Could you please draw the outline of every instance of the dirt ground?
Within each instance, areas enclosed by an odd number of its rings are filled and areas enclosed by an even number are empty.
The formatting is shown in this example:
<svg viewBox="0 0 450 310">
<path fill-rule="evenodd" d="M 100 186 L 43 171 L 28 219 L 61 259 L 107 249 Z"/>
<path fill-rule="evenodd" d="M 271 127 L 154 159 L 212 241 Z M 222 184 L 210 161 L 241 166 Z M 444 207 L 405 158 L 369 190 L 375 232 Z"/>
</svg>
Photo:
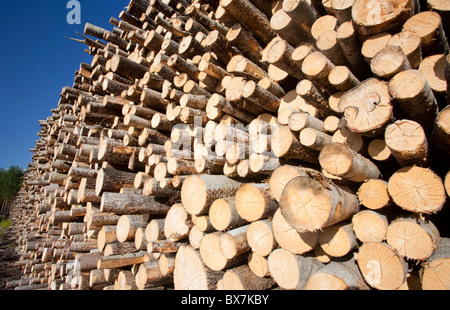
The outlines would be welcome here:
<svg viewBox="0 0 450 310">
<path fill-rule="evenodd" d="M 15 267 L 14 262 L 20 259 L 16 252 L 17 244 L 16 246 L 14 236 L 11 236 L 9 229 L 5 229 L 0 227 L 0 290 L 5 290 L 5 286 L 8 281 L 20 279 L 21 275 L 21 268 Z"/>
</svg>

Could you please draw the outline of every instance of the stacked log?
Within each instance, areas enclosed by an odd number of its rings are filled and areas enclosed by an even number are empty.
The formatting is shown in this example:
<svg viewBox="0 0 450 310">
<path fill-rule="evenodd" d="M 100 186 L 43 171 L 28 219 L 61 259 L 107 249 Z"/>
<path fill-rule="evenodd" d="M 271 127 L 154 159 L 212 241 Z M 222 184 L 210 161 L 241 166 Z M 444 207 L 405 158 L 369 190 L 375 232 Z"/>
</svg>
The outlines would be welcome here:
<svg viewBox="0 0 450 310">
<path fill-rule="evenodd" d="M 203 1 L 131 0 L 119 19 L 111 18 L 112 31 L 87 23 L 81 41 L 93 57 L 91 64 L 81 63 L 72 86 L 63 87 L 58 104 L 47 119 L 39 121 L 40 129 L 26 177 L 13 211 L 20 257 L 15 266 L 22 268 L 22 280 L 8 283 L 7 289 L 100 290 L 167 289 L 411 289 L 448 288 L 450 284 L 448 232 L 449 128 L 447 97 L 448 45 L 442 22 L 449 11 L 430 1 L 430 10 L 416 7 L 414 0 L 357 1 L 267 1 L 239 0 Z M 424 29 L 419 21 L 429 18 L 430 22 Z M 365 9 L 370 4 L 377 14 Z"/>
</svg>

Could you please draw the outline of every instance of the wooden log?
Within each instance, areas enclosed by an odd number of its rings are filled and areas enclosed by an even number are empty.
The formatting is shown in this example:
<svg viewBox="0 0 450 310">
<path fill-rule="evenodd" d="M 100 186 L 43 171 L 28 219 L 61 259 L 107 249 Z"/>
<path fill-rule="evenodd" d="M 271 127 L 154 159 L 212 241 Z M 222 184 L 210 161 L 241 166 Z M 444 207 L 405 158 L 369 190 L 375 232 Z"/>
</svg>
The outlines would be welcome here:
<svg viewBox="0 0 450 310">
<path fill-rule="evenodd" d="M 334 64 L 338 66 L 347 66 L 348 64 L 347 60 L 343 51 L 341 47 L 338 42 L 338 38 L 337 31 L 333 30 L 328 30 L 322 32 L 319 36 L 316 42 L 318 49 Z"/>
<path fill-rule="evenodd" d="M 369 179 L 361 184 L 357 192 L 358 197 L 360 204 L 369 209 L 374 210 L 378 210 L 386 207 L 391 205 L 392 201 L 388 193 L 388 186 L 387 182 L 381 179 Z"/>
<path fill-rule="evenodd" d="M 136 285 L 138 289 L 143 289 L 146 287 L 152 287 L 171 284 L 173 281 L 173 274 L 162 274 L 160 270 L 159 265 L 157 260 L 152 260 L 154 261 L 145 262 L 139 265 L 139 267 L 135 277 Z"/>
<path fill-rule="evenodd" d="M 136 78 L 142 78 L 144 74 L 148 71 L 148 68 L 133 61 L 125 57 L 118 55 L 114 55 L 111 59 L 111 68 L 112 72 L 113 72 L 133 80 Z"/>
<path fill-rule="evenodd" d="M 358 266 L 365 281 L 372 287 L 378 289 L 390 290 L 399 288 L 406 281 L 407 269 L 407 264 L 403 258 L 390 246 L 383 242 L 368 242 L 363 244 L 358 248 L 357 259 Z"/>
<path fill-rule="evenodd" d="M 291 253 L 290 251 L 283 249 L 276 249 L 269 255 L 268 260 L 270 274 L 279 286 L 284 289 L 304 289 L 308 279 L 312 274 L 323 266 L 315 257 L 307 257 Z"/>
<path fill-rule="evenodd" d="M 425 11 L 414 15 L 407 20 L 404 24 L 402 30 L 415 32 L 421 39 L 421 46 L 424 57 L 440 53 L 447 54 L 449 48 L 447 40 L 443 29 L 441 16 L 437 12 L 429 11 Z"/>
<path fill-rule="evenodd" d="M 388 45 L 376 54 L 372 59 L 370 64 L 371 70 L 375 76 L 381 79 L 389 79 L 399 72 L 411 69 L 409 62 L 401 47 L 393 45 Z"/>
<path fill-rule="evenodd" d="M 136 232 L 139 227 L 146 227 L 147 223 L 148 215 L 122 215 L 117 223 L 116 232 L 116 237 L 119 242 L 126 242 L 132 240 L 134 240 L 134 236 Z"/>
<path fill-rule="evenodd" d="M 420 277 L 423 290 L 436 290 L 445 289 L 448 285 L 448 278 L 449 246 L 450 242 L 449 238 L 441 238 L 439 242 L 438 247 L 433 253 L 426 261 L 421 263 Z"/>
<path fill-rule="evenodd" d="M 437 212 L 442 208 L 446 198 L 445 195 L 445 190 L 441 178 L 429 169 L 416 166 L 409 166 L 401 168 L 391 175 L 388 182 L 388 192 L 395 204 L 408 211 L 418 213 L 425 213 L 427 214 Z M 410 190 L 414 187 L 414 191 Z"/>
<path fill-rule="evenodd" d="M 430 132 L 432 130 L 434 121 L 436 119 L 438 112 L 438 106 L 435 97 L 425 76 L 419 70 L 405 70 L 395 75 L 389 83 L 389 91 L 395 103 L 399 105 L 401 109 L 409 119 L 420 123 L 426 132 Z"/>
<path fill-rule="evenodd" d="M 353 230 L 358 240 L 364 243 L 369 242 L 381 242 L 385 240 L 388 227 L 389 223 L 386 216 L 382 214 L 372 210 L 363 210 L 353 215 L 352 220 Z"/>
<path fill-rule="evenodd" d="M 216 230 L 221 231 L 241 226 L 249 222 L 241 217 L 240 216 L 236 209 L 235 198 L 219 198 L 212 203 L 208 213 L 211 224 Z"/>
<path fill-rule="evenodd" d="M 189 214 L 197 215 L 206 213 L 211 205 L 216 199 L 224 197 L 229 197 L 235 194 L 235 193 L 240 187 L 241 183 L 224 176 L 214 175 L 191 175 L 184 180 L 181 190 L 181 198 L 183 206 Z"/>
<path fill-rule="evenodd" d="M 346 121 L 346 127 L 352 131 L 359 132 L 365 136 L 369 136 L 374 137 L 383 133 L 386 125 L 392 120 L 393 107 L 390 102 L 390 98 L 389 89 L 387 84 L 375 78 L 369 78 L 354 88 L 348 91 L 340 97 L 339 104 L 339 109 L 344 112 L 344 117 Z"/>
<path fill-rule="evenodd" d="M 271 40 L 276 36 L 275 32 L 271 29 L 270 24 L 268 17 L 253 5 L 250 1 L 246 0 L 220 0 L 220 6 L 222 7 L 251 31 L 263 42 L 267 44 Z"/>
<path fill-rule="evenodd" d="M 430 221 L 424 221 L 424 220 L 412 217 L 400 217 L 390 223 L 387 229 L 386 236 L 386 242 L 401 255 L 407 259 L 411 259 L 423 261 L 429 258 L 438 246 L 440 235 L 435 225 Z"/>
<path fill-rule="evenodd" d="M 371 61 L 375 55 L 383 49 L 388 46 L 389 43 L 392 38 L 392 34 L 386 32 L 382 32 L 373 35 L 366 39 L 362 44 L 361 49 L 361 53 L 366 63 L 370 65 Z"/>
<path fill-rule="evenodd" d="M 411 166 L 416 164 L 420 166 L 429 166 L 428 144 L 425 132 L 420 124 L 414 121 L 405 119 L 406 120 L 398 120 L 386 127 L 385 138 L 386 144 L 391 151 L 391 153 L 401 166 Z"/>
<path fill-rule="evenodd" d="M 320 51 L 316 51 L 309 54 L 304 60 L 302 64 L 302 71 L 307 78 L 324 88 L 327 93 L 331 94 L 336 92 L 336 89 L 329 83 L 328 79 L 328 75 L 335 65 Z"/>
<path fill-rule="evenodd" d="M 301 29 L 305 33 L 307 38 L 311 38 L 311 28 L 316 20 L 317 20 L 318 16 L 314 8 L 309 2 L 305 1 L 287 0 L 289 1 L 283 1 L 282 6 L 282 11 L 286 12 L 286 14 L 290 16 L 293 20 L 299 29 Z"/>
<path fill-rule="evenodd" d="M 308 290 L 343 290 L 352 289 L 365 290 L 369 289 L 364 281 L 362 276 L 354 259 L 341 262 L 335 262 L 333 261 L 313 273 L 307 281 L 305 289 Z"/>
<path fill-rule="evenodd" d="M 432 134 L 432 144 L 439 149 L 448 150 L 447 143 L 450 139 L 450 129 L 449 125 L 450 123 L 449 119 L 450 113 L 450 108 L 446 107 L 440 111 L 436 119 L 434 124 L 434 128 Z"/>
<path fill-rule="evenodd" d="M 259 277 L 253 273 L 248 265 L 242 265 L 237 267 L 227 270 L 224 274 L 222 282 L 223 289 L 228 290 L 264 290 L 269 289 L 275 285 L 275 281 L 271 278 L 267 278 Z"/>
<path fill-rule="evenodd" d="M 272 228 L 274 237 L 280 247 L 291 252 L 295 254 L 302 254 L 310 251 L 318 244 L 318 240 L 319 232 L 299 232 L 286 221 L 282 213 L 281 214 L 281 209 L 277 209 L 272 219 Z"/>
<path fill-rule="evenodd" d="M 251 223 L 250 224 L 247 230 L 247 241 L 249 246 L 253 252 L 259 255 L 264 256 L 268 256 L 278 245 L 273 233 L 272 226 L 272 222 L 267 219 L 265 220 L 258 220 Z"/>
<path fill-rule="evenodd" d="M 356 0 L 352 7 L 352 19 L 359 35 L 363 40 L 374 34 L 382 32 L 390 32 L 395 33 L 399 32 L 406 20 L 414 14 L 414 0 L 403 0 L 399 2 L 388 0 L 379 1 L 363 0 Z"/>
<path fill-rule="evenodd" d="M 231 256 L 236 253 L 229 252 L 228 258 L 223 252 L 221 244 L 221 240 L 226 234 L 222 232 L 213 232 L 208 234 L 207 234 L 202 238 L 199 249 L 200 257 L 207 267 L 215 271 L 220 271 L 244 259 L 247 255 Z M 231 236 L 231 241 L 227 243 L 232 245 L 230 246 L 237 245 L 232 241 L 234 240 Z M 235 248 L 230 250 L 236 250 L 236 246 Z"/>
<path fill-rule="evenodd" d="M 139 264 L 150 261 L 147 253 L 143 251 L 133 253 L 129 253 L 121 255 L 101 256 L 98 260 L 97 265 L 97 269 L 107 269 L 118 268 L 135 264 Z M 134 276 L 133 279 L 134 281 Z"/>
<path fill-rule="evenodd" d="M 446 59 L 444 54 L 436 54 L 424 58 L 419 66 L 418 70 L 424 74 L 435 96 L 435 97 L 444 96 L 446 93 L 447 88 L 446 87 L 445 71 L 447 66 Z"/>
<path fill-rule="evenodd" d="M 311 173 L 315 174 L 320 173 L 315 170 L 308 168 L 300 166 L 287 165 L 283 165 L 278 168 L 274 170 L 270 178 L 269 182 L 270 190 L 276 201 L 280 202 L 281 195 L 284 188 L 289 181 L 298 176 L 306 176 Z"/>
<path fill-rule="evenodd" d="M 112 193 L 106 192 L 103 193 L 100 207 L 100 212 L 109 212 L 117 214 L 141 214 L 164 215 L 167 213 L 170 207 L 164 204 L 160 203 L 155 200 L 153 196 L 146 196 L 138 194 L 130 194 Z"/>
<path fill-rule="evenodd" d="M 179 203 L 176 203 L 172 205 L 165 218 L 164 225 L 164 234 L 167 240 L 174 241 L 181 240 L 188 237 L 189 231 L 194 224 L 188 214 L 183 205 Z"/>
<path fill-rule="evenodd" d="M 235 200 L 236 210 L 240 217 L 250 222 L 266 218 L 274 213 L 278 206 L 272 194 L 268 183 L 252 184 L 246 183 L 248 184 L 242 184 L 235 194 L 236 196 Z"/>
<path fill-rule="evenodd" d="M 306 162 L 314 164 L 318 162 L 318 156 L 317 151 L 304 147 L 298 140 L 298 139 L 289 128 L 288 126 L 279 126 L 275 130 L 271 138 L 271 147 L 273 152 L 275 156 L 279 157 L 292 158 L 299 159 Z"/>
<path fill-rule="evenodd" d="M 392 36 L 388 43 L 388 46 L 399 46 L 407 58 L 410 65 L 412 69 L 417 69 L 420 64 L 422 60 L 421 39 L 415 32 L 408 30 L 404 30 Z"/>
<path fill-rule="evenodd" d="M 341 143 L 331 143 L 324 146 L 319 155 L 319 161 L 322 168 L 333 175 L 355 182 L 362 182 L 368 179 L 377 179 L 381 174 L 377 166 L 368 159 Z"/>
<path fill-rule="evenodd" d="M 359 40 L 355 29 L 351 21 L 346 21 L 340 25 L 337 29 L 337 36 L 338 44 L 340 45 L 350 67 L 353 73 L 360 79 L 367 77 L 370 70 L 367 64 L 362 56 L 361 44 Z"/>
<path fill-rule="evenodd" d="M 223 278 L 223 271 L 213 271 L 205 265 L 197 251 L 196 251 L 190 246 L 187 245 L 180 248 L 175 258 L 175 265 L 173 274 L 174 284 L 174 288 L 177 290 L 192 289 L 200 289 L 204 290 L 211 289 L 215 289 L 218 281 Z"/>
<path fill-rule="evenodd" d="M 324 252 L 328 255 L 332 257 L 342 257 L 349 253 L 357 248 L 357 243 L 355 234 L 353 230 L 352 224 L 344 222 L 345 223 L 338 223 L 334 225 L 326 227 L 319 233 L 319 242 L 320 246 Z"/>
<path fill-rule="evenodd" d="M 103 168 L 99 170 L 96 179 L 95 188 L 95 192 L 98 197 L 104 192 L 119 192 L 121 187 L 127 186 L 131 187 L 135 185 L 134 184 L 135 173 L 126 172 L 112 168 Z"/>
<path fill-rule="evenodd" d="M 289 181 L 282 192 L 280 200 L 280 207 L 287 222 L 293 227 L 302 232 L 307 231 L 315 231 L 322 228 L 342 221 L 360 210 L 356 195 L 344 191 L 329 180 L 319 177 L 311 177 L 299 176 Z M 323 187 L 325 183 L 327 187 Z"/>
</svg>

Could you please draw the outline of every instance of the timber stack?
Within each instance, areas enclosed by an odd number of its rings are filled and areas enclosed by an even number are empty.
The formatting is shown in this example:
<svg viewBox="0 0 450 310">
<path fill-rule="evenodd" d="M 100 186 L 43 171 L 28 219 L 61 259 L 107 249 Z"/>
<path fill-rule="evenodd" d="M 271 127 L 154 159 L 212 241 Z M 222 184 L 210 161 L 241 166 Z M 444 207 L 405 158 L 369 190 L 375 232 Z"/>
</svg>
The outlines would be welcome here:
<svg viewBox="0 0 450 310">
<path fill-rule="evenodd" d="M 20 258 L 15 265 L 24 272 L 21 280 L 8 282 L 7 289 L 98 290 L 129 289 L 247 289 L 450 289 L 450 235 L 448 231 L 450 182 L 450 58 L 447 38 L 450 6 L 446 1 L 383 0 L 313 1 L 299 0 L 269 1 L 247 0 L 131 0 L 125 10 L 110 20 L 112 31 L 88 23 L 77 41 L 87 45 L 86 52 L 93 56 L 91 64 L 81 63 L 72 86 L 63 87 L 57 106 L 41 124 L 21 194 L 12 212 Z"/>
</svg>

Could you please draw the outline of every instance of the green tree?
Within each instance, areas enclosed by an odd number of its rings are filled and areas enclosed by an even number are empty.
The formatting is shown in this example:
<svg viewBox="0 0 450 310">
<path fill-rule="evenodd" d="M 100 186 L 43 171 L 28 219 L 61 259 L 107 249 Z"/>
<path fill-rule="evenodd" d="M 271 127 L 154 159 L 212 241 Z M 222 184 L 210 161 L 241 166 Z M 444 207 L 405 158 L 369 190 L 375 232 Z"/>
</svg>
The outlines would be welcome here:
<svg viewBox="0 0 450 310">
<path fill-rule="evenodd" d="M 11 166 L 6 170 L 0 167 L 0 195 L 1 209 L 8 205 L 17 194 L 22 186 L 23 178 L 25 174 L 25 170 L 17 166 Z"/>
</svg>

